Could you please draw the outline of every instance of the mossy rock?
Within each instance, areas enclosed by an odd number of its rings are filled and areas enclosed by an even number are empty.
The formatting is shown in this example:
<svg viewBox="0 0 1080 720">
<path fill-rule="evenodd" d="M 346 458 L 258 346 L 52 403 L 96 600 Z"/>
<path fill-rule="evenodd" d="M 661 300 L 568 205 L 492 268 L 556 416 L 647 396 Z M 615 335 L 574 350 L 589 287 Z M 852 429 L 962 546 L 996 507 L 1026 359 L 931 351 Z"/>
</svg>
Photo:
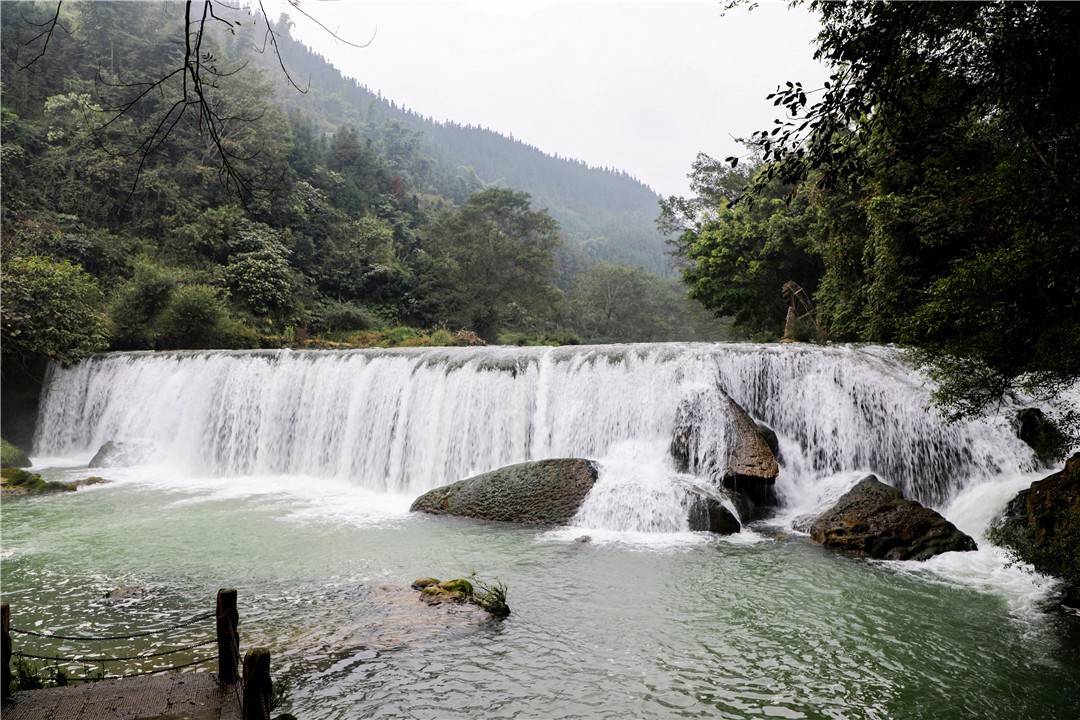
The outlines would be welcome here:
<svg viewBox="0 0 1080 720">
<path fill-rule="evenodd" d="M 4 439 L 0 438 L 0 465 L 4 468 L 23 468 L 30 467 L 31 463 L 27 454 L 23 449 Z"/>
<path fill-rule="evenodd" d="M 17 495 L 36 495 L 60 492 L 74 492 L 77 486 L 73 483 L 50 481 L 45 480 L 38 474 L 12 467 L 0 468 L 1 489 L 4 494 Z"/>
<path fill-rule="evenodd" d="M 551 459 L 513 465 L 434 489 L 416 499 L 411 507 L 412 511 L 489 520 L 539 525 L 560 525 L 569 523 L 596 482 L 597 468 L 592 461 L 581 459 Z"/>
<path fill-rule="evenodd" d="M 462 578 L 424 587 L 421 591 L 421 599 L 430 604 L 438 605 L 444 602 L 457 603 L 464 603 L 472 598 L 472 584 Z"/>
<path fill-rule="evenodd" d="M 470 580 L 463 578 L 453 579 L 441 582 L 435 578 L 425 577 L 415 580 L 412 584 L 412 588 L 420 590 L 420 599 L 431 606 L 446 603 L 458 604 L 469 603 L 481 608 L 495 618 L 504 618 L 511 613 L 506 601 L 506 587 L 500 581 L 491 586 L 480 584 L 476 588 Z"/>
</svg>

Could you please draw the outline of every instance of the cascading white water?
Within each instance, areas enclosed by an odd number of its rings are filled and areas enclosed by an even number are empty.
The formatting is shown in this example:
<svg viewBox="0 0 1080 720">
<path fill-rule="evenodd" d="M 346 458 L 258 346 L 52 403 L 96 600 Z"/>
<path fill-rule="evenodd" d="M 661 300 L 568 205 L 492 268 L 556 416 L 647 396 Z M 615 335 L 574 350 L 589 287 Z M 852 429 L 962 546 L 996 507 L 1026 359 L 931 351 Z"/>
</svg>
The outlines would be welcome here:
<svg viewBox="0 0 1080 720">
<path fill-rule="evenodd" d="M 858 470 L 873 471 L 919 501 L 940 506 L 967 484 L 1031 470 L 1033 456 L 1001 418 L 945 425 L 931 408 L 922 379 L 902 363 L 896 350 L 880 347 L 725 344 L 652 344 L 557 348 L 453 348 L 350 351 L 210 351 L 107 354 L 52 373 L 41 406 L 34 450 L 47 456 L 87 455 L 109 440 L 151 440 L 160 460 L 196 476 L 301 474 L 339 478 L 374 491 L 416 494 L 436 486 L 514 462 L 551 457 L 584 456 L 600 460 L 601 478 L 582 512 L 588 519 L 616 529 L 674 530 L 685 494 L 667 490 L 667 475 L 675 471 L 666 453 L 679 403 L 688 393 L 717 382 L 753 416 L 776 429 L 786 457 L 777 489 L 788 503 L 801 503 L 823 479 Z"/>
</svg>

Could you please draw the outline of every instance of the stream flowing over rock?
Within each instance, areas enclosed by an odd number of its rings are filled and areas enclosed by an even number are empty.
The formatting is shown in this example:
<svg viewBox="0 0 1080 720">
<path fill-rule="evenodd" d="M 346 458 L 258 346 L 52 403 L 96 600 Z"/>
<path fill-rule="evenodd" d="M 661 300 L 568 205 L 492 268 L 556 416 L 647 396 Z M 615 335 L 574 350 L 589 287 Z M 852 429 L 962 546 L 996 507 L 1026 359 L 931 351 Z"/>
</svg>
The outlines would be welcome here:
<svg viewBox="0 0 1080 720">
<path fill-rule="evenodd" d="M 155 450 L 153 441 L 143 440 L 132 440 L 120 442 L 111 440 L 104 443 L 97 451 L 88 464 L 88 468 L 128 467 L 148 462 L 153 458 Z"/>
<path fill-rule="evenodd" d="M 876 559 L 899 560 L 925 560 L 944 552 L 977 550 L 975 542 L 937 512 L 905 498 L 899 490 L 883 483 L 872 475 L 863 479 L 840 498 L 835 505 L 817 518 L 809 528 L 813 540 L 831 548 Z"/>
<path fill-rule="evenodd" d="M 989 534 L 992 543 L 1011 549 L 1022 561 L 1029 563 L 1039 572 L 1063 578 L 1067 584 L 1067 599 L 1070 604 L 1080 606 L 1080 452 L 1072 456 L 1061 470 L 1041 480 L 1036 481 L 1010 501 L 1002 515 L 997 519 Z"/>
<path fill-rule="evenodd" d="M 596 481 L 598 473 L 595 463 L 582 459 L 551 459 L 512 465 L 434 489 L 416 499 L 410 510 L 480 519 L 540 525 L 566 525 L 574 516 Z"/>
<path fill-rule="evenodd" d="M 779 466 L 770 442 L 746 411 L 721 388 L 710 385 L 691 394 L 678 407 L 671 445 L 671 453 L 678 470 L 711 480 L 718 487 L 727 488 L 735 498 L 740 517 L 744 521 L 761 517 L 764 509 L 775 505 L 777 500 L 774 486 L 779 472 Z M 775 444 L 777 438 L 773 432 L 771 439 Z"/>
<path fill-rule="evenodd" d="M 441 486 L 517 463 L 555 458 L 594 458 L 600 475 L 574 524 L 595 538 L 598 531 L 661 533 L 689 531 L 686 493 L 673 486 L 672 440 L 682 438 L 685 467 L 715 489 L 739 490 L 728 495 L 743 521 L 762 515 L 776 496 L 790 509 L 815 508 L 837 474 L 870 471 L 922 504 L 942 508 L 965 486 L 1033 470 L 1034 455 L 1005 417 L 946 423 L 931 407 L 927 383 L 895 349 L 871 346 L 655 343 L 617 346 L 409 348 L 348 351 L 224 350 L 101 354 L 69 367 L 53 367 L 43 393 L 33 452 L 43 457 L 89 457 L 106 443 L 153 442 L 149 460 L 184 478 L 248 477 L 255 485 L 281 475 L 326 479 L 370 492 L 415 497 Z M 776 475 L 776 455 L 760 432 L 748 429 L 752 418 L 772 428 L 785 452 L 783 473 Z"/>
</svg>

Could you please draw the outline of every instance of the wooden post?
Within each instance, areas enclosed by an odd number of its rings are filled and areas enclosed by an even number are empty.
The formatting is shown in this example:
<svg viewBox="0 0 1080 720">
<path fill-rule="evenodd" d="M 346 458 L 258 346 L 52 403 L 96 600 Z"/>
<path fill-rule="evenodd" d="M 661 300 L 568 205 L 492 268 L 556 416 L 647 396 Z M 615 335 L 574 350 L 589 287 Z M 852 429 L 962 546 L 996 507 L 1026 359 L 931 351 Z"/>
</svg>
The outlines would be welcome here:
<svg viewBox="0 0 1080 720">
<path fill-rule="evenodd" d="M 216 600 L 216 625 L 218 649 L 218 674 L 220 682 L 226 685 L 236 683 L 239 679 L 238 667 L 240 659 L 239 652 L 239 637 L 238 626 L 239 618 L 237 608 L 237 591 L 233 589 L 219 589 Z"/>
<path fill-rule="evenodd" d="M 4 602 L 0 608 L 0 635 L 2 635 L 2 680 L 2 698 L 6 699 L 10 697 L 12 680 L 10 664 L 12 653 L 12 644 L 10 632 L 10 605 Z"/>
<path fill-rule="evenodd" d="M 270 720 L 270 704 L 272 692 L 272 680 L 270 672 L 270 652 L 268 648 L 262 647 L 250 649 L 245 655 L 243 665 L 243 720 Z"/>
</svg>

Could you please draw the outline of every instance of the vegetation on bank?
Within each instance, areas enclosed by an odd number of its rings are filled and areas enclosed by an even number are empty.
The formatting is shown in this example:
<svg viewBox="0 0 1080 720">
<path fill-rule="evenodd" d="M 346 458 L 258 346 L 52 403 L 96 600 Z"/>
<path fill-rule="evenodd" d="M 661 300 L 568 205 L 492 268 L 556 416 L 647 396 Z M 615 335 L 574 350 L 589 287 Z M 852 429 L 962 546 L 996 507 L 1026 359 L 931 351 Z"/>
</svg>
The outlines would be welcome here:
<svg viewBox="0 0 1080 720">
<path fill-rule="evenodd" d="M 23 449 L 4 439 L 0 438 L 0 467 L 7 468 L 21 468 L 30 467 L 31 463 L 27 454 Z"/>
<path fill-rule="evenodd" d="M 977 414 L 1015 391 L 1047 399 L 1080 378 L 1080 97 L 1075 91 L 1074 68 L 1080 67 L 1080 7 L 1055 3 L 871 3 L 809 1 L 822 20 L 816 54 L 833 72 L 820 89 L 789 81 L 768 97 L 784 112 L 772 127 L 747 138 L 749 157 L 720 161 L 701 155 L 692 170 L 694 197 L 666 199 L 661 222 L 680 233 L 674 249 L 687 262 L 683 274 L 693 297 L 756 336 L 777 338 L 784 324 L 781 284 L 792 279 L 812 295 L 820 324 L 831 339 L 901 343 L 917 349 L 915 357 L 939 381 L 938 400 L 951 418 Z M 1077 431 L 1079 410 L 1063 420 Z"/>
<path fill-rule="evenodd" d="M 167 98 L 179 91 L 180 75 L 170 76 L 184 31 L 182 14 L 152 4 L 86 3 L 63 7 L 63 28 L 31 68 L 16 56 L 40 30 L 17 18 L 46 21 L 57 8 L 27 2 L 3 22 L 2 199 L 3 306 L 2 333 L 5 370 L 40 366 L 43 358 L 69 364 L 97 350 L 293 346 L 380 346 L 469 343 L 473 334 L 488 343 L 713 339 L 726 330 L 687 300 L 676 279 L 590 255 L 524 193 L 483 183 L 471 169 L 447 165 L 457 133 L 443 133 L 436 142 L 399 123 L 399 113 L 362 112 L 363 93 L 341 90 L 348 82 L 288 36 L 287 19 L 275 27 L 292 60 L 319 69 L 319 81 L 300 103 L 283 90 L 275 56 L 256 53 L 263 36 L 242 10 L 234 34 L 211 22 L 202 41 L 216 71 L 207 93 L 222 135 L 212 144 L 196 115 L 167 115 Z M 565 161 L 548 158 L 545 174 L 524 169 L 514 175 L 558 178 Z M 163 118 L 176 119 L 165 142 L 153 134 Z M 615 174 L 589 171 L 589 183 L 601 189 Z M 505 162 L 539 163 L 528 153 L 507 155 Z M 141 94 L 142 82 L 166 77 L 153 93 Z"/>
</svg>

